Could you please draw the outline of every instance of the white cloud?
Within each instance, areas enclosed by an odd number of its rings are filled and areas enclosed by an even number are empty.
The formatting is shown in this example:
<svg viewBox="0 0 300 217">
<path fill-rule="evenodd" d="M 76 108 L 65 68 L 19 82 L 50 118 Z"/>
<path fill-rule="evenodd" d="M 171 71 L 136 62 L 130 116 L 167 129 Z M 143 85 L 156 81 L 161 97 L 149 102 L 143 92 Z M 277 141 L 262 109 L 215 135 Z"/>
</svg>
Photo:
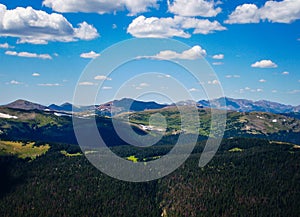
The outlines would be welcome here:
<svg viewBox="0 0 300 217">
<path fill-rule="evenodd" d="M 98 84 L 91 82 L 90 82 L 81 82 L 80 81 L 79 86 L 93 86 Z"/>
<path fill-rule="evenodd" d="M 232 78 L 240 78 L 240 75 L 226 75 L 225 77 L 229 79 Z"/>
<path fill-rule="evenodd" d="M 264 92 L 264 90 L 260 88 L 255 89 L 248 87 L 246 87 L 239 90 L 240 93 L 250 92 L 255 93 L 259 93 Z"/>
<path fill-rule="evenodd" d="M 168 74 L 164 74 L 166 75 L 159 75 L 156 77 L 161 78 L 171 78 L 172 76 Z"/>
<path fill-rule="evenodd" d="M 191 88 L 190 90 L 189 88 L 189 92 L 198 92 L 199 90 L 195 88 Z"/>
<path fill-rule="evenodd" d="M 220 60 L 224 59 L 224 54 L 218 54 L 216 55 L 215 55 L 211 58 L 215 59 Z"/>
<path fill-rule="evenodd" d="M 126 31 L 135 37 L 140 38 L 168 38 L 173 37 L 190 38 L 191 34 L 186 30 L 193 30 L 193 34 L 207 34 L 212 33 L 216 31 L 222 31 L 227 29 L 222 26 L 219 22 L 215 21 L 212 22 L 206 19 L 202 19 L 182 17 L 176 16 L 173 18 L 170 17 L 166 18 L 161 18 L 153 17 L 147 18 L 143 16 L 139 16 L 131 22 Z"/>
<path fill-rule="evenodd" d="M 300 19 L 300 0 L 285 0 L 281 1 L 268 1 L 259 9 L 255 4 L 245 4 L 238 6 L 232 14 L 230 14 L 228 19 L 224 22 L 230 24 L 237 23 L 258 23 L 262 20 L 268 20 L 269 22 L 286 23 L 290 23 L 296 20 Z"/>
<path fill-rule="evenodd" d="M 276 68 L 278 67 L 277 64 L 274 63 L 270 60 L 263 60 L 259 61 L 251 65 L 251 67 L 258 68 Z"/>
<path fill-rule="evenodd" d="M 284 0 L 279 2 L 275 1 L 267 1 L 264 6 L 264 7 L 260 9 L 260 13 L 261 19 L 265 19 L 270 21 L 271 22 L 286 23 L 290 23 L 298 19 L 300 19 L 300 1 L 298 0 Z"/>
<path fill-rule="evenodd" d="M 22 84 L 24 83 L 14 80 L 13 80 L 9 82 L 9 84 L 18 85 Z"/>
<path fill-rule="evenodd" d="M 87 53 L 83 53 L 79 56 L 83 58 L 88 58 L 93 59 L 101 55 L 93 51 L 91 51 Z"/>
<path fill-rule="evenodd" d="M 146 87 L 151 86 L 147 83 L 142 83 L 138 85 L 141 87 Z"/>
<path fill-rule="evenodd" d="M 38 73 L 33 73 L 32 76 L 35 77 L 39 77 L 41 75 Z"/>
<path fill-rule="evenodd" d="M 268 82 L 264 79 L 260 79 L 259 82 L 261 83 L 265 83 Z"/>
<path fill-rule="evenodd" d="M 99 76 L 95 76 L 94 79 L 97 80 L 107 80 L 111 81 L 112 79 L 106 76 L 102 75 L 97 75 Z"/>
<path fill-rule="evenodd" d="M 55 41 L 66 42 L 75 41 L 79 39 L 84 40 L 90 40 L 95 38 L 99 36 L 98 32 L 94 27 L 90 25 L 85 22 L 78 24 L 78 28 L 74 28 L 70 22 L 61 14 L 53 13 L 49 14 L 44 11 L 40 10 L 36 10 L 31 7 L 24 8 L 22 7 L 18 7 L 9 11 L 4 4 L 0 4 L 0 35 L 5 37 L 10 36 L 19 38 L 18 43 L 46 44 L 50 41 Z"/>
<path fill-rule="evenodd" d="M 214 81 L 208 81 L 208 84 L 216 85 L 221 83 L 217 80 L 212 80 Z"/>
<path fill-rule="evenodd" d="M 112 29 L 117 29 L 118 28 L 117 24 L 113 24 L 112 27 Z"/>
<path fill-rule="evenodd" d="M 300 93 L 300 90 L 296 89 L 296 90 L 289 91 L 288 93 L 291 94 L 295 94 Z"/>
<path fill-rule="evenodd" d="M 105 86 L 101 88 L 103 89 L 101 90 L 111 90 L 112 88 L 113 87 Z"/>
<path fill-rule="evenodd" d="M 176 0 L 172 1 L 168 0 L 168 8 L 171 13 L 182 16 L 195 16 L 210 17 L 214 17 L 221 12 L 221 8 L 215 8 L 216 4 L 214 1 L 200 0 Z"/>
<path fill-rule="evenodd" d="M 153 56 L 138 57 L 141 58 L 147 58 L 160 59 L 169 60 L 176 59 L 193 60 L 201 58 L 207 54 L 205 50 L 198 45 L 196 45 L 190 49 L 182 52 L 183 53 L 178 53 L 174 51 L 168 50 L 162 51 L 159 53 Z M 167 78 L 167 75 L 166 76 Z"/>
<path fill-rule="evenodd" d="M 78 38 L 84 40 L 91 40 L 98 37 L 99 35 L 97 31 L 93 26 L 88 24 L 89 23 L 84 22 L 79 24 L 78 23 L 79 28 L 74 28 L 75 38 Z"/>
<path fill-rule="evenodd" d="M 147 83 L 143 82 L 143 83 L 138 84 L 140 85 L 134 85 L 132 86 L 136 88 L 135 89 L 139 90 L 143 90 L 141 89 L 151 86 Z"/>
<path fill-rule="evenodd" d="M 289 75 L 289 72 L 285 71 L 281 73 L 283 74 L 281 75 Z"/>
<path fill-rule="evenodd" d="M 275 90 L 272 90 L 272 93 L 277 93 L 279 91 Z"/>
<path fill-rule="evenodd" d="M 254 89 L 247 87 L 243 89 L 240 89 L 240 92 L 250 91 L 250 92 L 255 93 L 258 92 L 256 93 L 263 92 L 263 89 L 257 88 L 258 89 Z"/>
<path fill-rule="evenodd" d="M 237 6 L 234 12 L 229 15 L 229 19 L 224 22 L 224 23 L 231 24 L 237 23 L 241 24 L 246 23 L 259 23 L 260 19 L 257 13 L 258 9 L 256 5 L 254 4 L 242 4 L 244 5 Z"/>
<path fill-rule="evenodd" d="M 61 12 L 76 12 L 95 13 L 102 14 L 109 13 L 113 13 L 117 11 L 122 11 L 126 9 L 129 11 L 129 15 L 135 15 L 138 13 L 147 12 L 150 8 L 154 8 L 158 7 L 157 2 L 159 0 L 97 0 L 83 1 L 77 0 L 79 1 L 69 0 L 44 0 L 43 5 L 51 8 L 56 11 Z"/>
<path fill-rule="evenodd" d="M 43 84 L 38 84 L 38 86 L 47 87 L 53 87 L 62 86 L 60 84 L 56 83 L 41 83 Z"/>
<path fill-rule="evenodd" d="M 225 63 L 221 62 L 214 62 L 211 64 L 218 66 L 219 65 L 223 65 Z"/>
<path fill-rule="evenodd" d="M 6 55 L 15 56 L 21 57 L 32 58 L 48 59 L 52 59 L 52 57 L 48 54 L 40 54 L 25 52 L 8 51 L 7 51 L 5 53 Z"/>
<path fill-rule="evenodd" d="M 11 46 L 7 43 L 2 43 L 4 44 L 0 44 L 0 49 L 3 49 L 14 48 L 14 46 Z"/>
</svg>

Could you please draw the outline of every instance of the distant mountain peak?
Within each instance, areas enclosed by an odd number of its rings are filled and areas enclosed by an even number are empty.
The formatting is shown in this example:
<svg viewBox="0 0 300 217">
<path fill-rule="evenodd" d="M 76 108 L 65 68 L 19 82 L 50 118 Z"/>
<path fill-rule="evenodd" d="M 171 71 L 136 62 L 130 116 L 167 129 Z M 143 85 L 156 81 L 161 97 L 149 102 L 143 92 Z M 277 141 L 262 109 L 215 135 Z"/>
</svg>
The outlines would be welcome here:
<svg viewBox="0 0 300 217">
<path fill-rule="evenodd" d="M 16 109 L 31 110 L 44 110 L 49 108 L 47 107 L 46 106 L 31 102 L 26 100 L 20 99 L 19 99 L 15 101 L 4 106 L 4 107 Z"/>
<path fill-rule="evenodd" d="M 243 112 L 249 112 L 256 111 L 261 112 L 282 113 L 286 113 L 295 112 L 299 111 L 299 106 L 295 106 L 280 104 L 282 103 L 273 102 L 266 100 L 262 100 L 254 101 L 246 99 L 237 99 L 226 97 L 225 98 L 225 103 L 227 104 L 222 104 L 224 98 L 220 98 L 209 101 L 207 100 L 202 100 L 198 102 L 198 103 L 204 107 L 209 107 L 223 109 L 236 111 Z"/>
<path fill-rule="evenodd" d="M 63 107 L 68 106 L 73 106 L 71 103 L 67 102 L 64 103 L 59 106 Z"/>
</svg>

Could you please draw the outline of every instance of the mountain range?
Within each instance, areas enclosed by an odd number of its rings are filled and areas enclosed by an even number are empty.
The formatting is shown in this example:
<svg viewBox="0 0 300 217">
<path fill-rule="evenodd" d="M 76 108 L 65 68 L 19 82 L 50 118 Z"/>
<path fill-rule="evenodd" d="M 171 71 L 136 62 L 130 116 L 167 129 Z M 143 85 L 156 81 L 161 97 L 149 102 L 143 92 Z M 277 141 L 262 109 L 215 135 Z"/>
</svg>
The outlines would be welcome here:
<svg viewBox="0 0 300 217">
<path fill-rule="evenodd" d="M 4 106 L 0 106 L 0 139 L 12 140 L 49 141 L 76 144 L 76 140 L 73 129 L 72 116 L 70 112 L 71 104 L 64 104 L 60 106 L 44 106 L 26 101 L 19 100 Z M 150 133 L 155 136 L 160 133 L 163 128 L 160 124 L 152 126 L 149 125 L 150 116 L 159 113 L 166 117 L 167 124 L 166 135 L 166 139 L 176 136 L 183 132 L 192 134 L 194 131 L 184 131 L 180 128 L 181 118 L 180 114 L 176 106 L 172 105 L 163 105 L 153 102 L 143 102 L 130 99 L 122 99 L 122 100 L 110 102 L 102 105 L 82 107 L 76 107 L 79 112 L 75 112 L 73 117 L 88 122 L 80 125 L 80 129 L 84 131 L 88 130 L 89 124 L 88 120 L 95 117 L 98 127 L 111 145 L 118 145 L 123 144 L 114 131 L 110 110 L 114 108 L 113 117 L 122 123 L 129 124 L 125 121 L 129 119 L 131 127 L 142 134 L 146 134 Z M 241 99 L 238 101 L 240 105 L 232 100 L 227 100 L 228 105 L 222 109 L 234 108 L 241 111 L 228 111 L 227 116 L 227 123 L 224 138 L 239 137 L 264 138 L 267 136 L 270 140 L 290 142 L 300 144 L 300 124 L 299 113 L 281 113 L 284 112 L 296 111 L 295 107 L 285 106 L 281 104 L 263 101 L 255 104 L 245 104 L 246 99 L 241 107 Z M 200 128 L 199 135 L 203 140 L 209 135 L 211 124 L 211 111 L 208 102 L 203 101 L 197 104 L 199 108 Z M 259 109 L 264 111 L 241 112 L 243 107 L 249 110 L 254 109 Z M 188 101 L 179 104 L 186 107 L 194 102 Z M 274 111 L 281 112 L 280 114 L 265 112 L 268 109 Z M 131 104 L 130 113 L 125 109 Z"/>
<path fill-rule="evenodd" d="M 129 111 L 133 112 L 137 112 L 154 109 L 159 109 L 164 108 L 170 106 L 174 106 L 175 104 L 170 105 L 166 104 L 160 104 L 153 101 L 149 102 L 140 101 L 127 98 L 123 98 L 125 99 L 111 101 L 100 105 L 80 106 L 75 106 L 70 103 L 64 103 L 60 105 L 53 104 L 46 106 L 24 100 L 18 100 L 0 107 L 28 110 L 47 110 L 63 112 L 83 112 L 92 111 L 96 110 L 97 114 L 101 115 L 105 115 L 109 116 L 122 113 L 127 112 L 129 107 L 130 107 Z M 176 103 L 176 105 L 189 105 L 194 104 L 201 108 L 207 108 L 224 109 L 233 111 L 244 112 L 250 112 L 254 111 L 261 112 L 267 112 L 279 114 L 296 113 L 300 113 L 300 105 L 296 106 L 282 104 L 265 100 L 255 101 L 244 99 L 235 99 L 226 97 L 225 100 L 221 98 L 215 99 L 210 101 L 206 100 L 201 100 L 197 102 L 191 101 L 184 101 Z"/>
</svg>

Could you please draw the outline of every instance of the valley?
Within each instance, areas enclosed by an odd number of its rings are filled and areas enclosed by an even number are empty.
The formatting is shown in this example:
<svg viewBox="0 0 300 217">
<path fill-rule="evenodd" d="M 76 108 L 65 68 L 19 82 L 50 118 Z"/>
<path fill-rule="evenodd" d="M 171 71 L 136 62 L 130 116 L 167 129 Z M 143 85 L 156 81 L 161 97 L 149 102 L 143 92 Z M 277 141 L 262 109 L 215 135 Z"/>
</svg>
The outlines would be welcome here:
<svg viewBox="0 0 300 217">
<path fill-rule="evenodd" d="M 210 131 L 211 108 L 198 106 L 200 124 L 198 141 L 188 160 L 175 171 L 162 179 L 143 183 L 132 183 L 120 181 L 109 177 L 93 167 L 84 155 L 96 155 L 101 147 L 94 145 L 83 153 L 77 143 L 73 128 L 72 117 L 80 119 L 82 124 L 79 129 L 88 130 L 91 119 L 95 119 L 97 127 L 104 141 L 115 154 L 133 163 L 141 162 L 145 163 L 156 160 L 169 153 L 177 142 L 180 133 L 196 133 L 187 131 L 183 132 L 180 127 L 181 119 L 178 108 L 171 105 L 161 107 L 151 103 L 144 107 L 142 102 L 131 111 L 116 113 L 113 117 L 106 111 L 105 115 L 97 110 L 98 106 L 78 107 L 76 111 L 59 110 L 36 104 L 19 102 L 17 106 L 0 106 L 0 209 L 3 216 L 40 216 L 100 216 L 104 217 L 113 216 L 133 217 L 138 216 L 169 216 L 173 217 L 190 216 L 298 216 L 299 211 L 300 153 L 300 120 L 290 113 L 273 113 L 262 111 L 227 111 L 227 122 L 223 140 L 213 160 L 204 167 L 197 166 Z M 151 147 L 137 147 L 131 146 L 122 140 L 114 129 L 113 120 L 127 125 L 140 135 L 162 136 L 161 140 Z M 152 122 L 153 126 L 149 125 L 149 121 L 153 115 L 159 113 L 165 117 L 167 126 L 164 133 L 159 122 Z M 189 105 L 182 104 L 180 109 L 189 109 Z M 125 111 L 120 107 L 115 111 Z"/>
</svg>

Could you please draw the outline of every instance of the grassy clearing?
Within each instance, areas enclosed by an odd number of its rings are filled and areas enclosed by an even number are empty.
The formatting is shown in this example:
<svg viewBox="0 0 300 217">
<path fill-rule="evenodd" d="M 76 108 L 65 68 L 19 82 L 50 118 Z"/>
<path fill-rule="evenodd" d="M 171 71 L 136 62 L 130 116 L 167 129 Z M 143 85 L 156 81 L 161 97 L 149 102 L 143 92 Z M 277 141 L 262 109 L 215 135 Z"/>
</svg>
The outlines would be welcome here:
<svg viewBox="0 0 300 217">
<path fill-rule="evenodd" d="M 237 148 L 230 149 L 229 152 L 242 152 L 244 150 L 240 148 L 235 147 Z"/>
<path fill-rule="evenodd" d="M 133 155 L 126 158 L 126 159 L 135 163 L 138 162 L 138 158 L 137 158 Z"/>
<path fill-rule="evenodd" d="M 50 148 L 51 147 L 47 144 L 46 144 L 42 146 L 35 146 L 35 144 L 34 142 L 30 143 L 26 143 L 9 141 L 0 141 L 0 154 L 3 155 L 11 154 L 12 155 L 16 155 L 20 158 L 24 159 L 26 158 L 30 158 L 33 160 L 37 157 L 38 157 L 46 153 Z"/>
<path fill-rule="evenodd" d="M 78 153 L 71 154 L 64 150 L 60 152 L 62 153 L 60 154 L 62 154 L 67 157 L 75 157 L 82 156 L 82 154 L 78 152 Z"/>
</svg>

